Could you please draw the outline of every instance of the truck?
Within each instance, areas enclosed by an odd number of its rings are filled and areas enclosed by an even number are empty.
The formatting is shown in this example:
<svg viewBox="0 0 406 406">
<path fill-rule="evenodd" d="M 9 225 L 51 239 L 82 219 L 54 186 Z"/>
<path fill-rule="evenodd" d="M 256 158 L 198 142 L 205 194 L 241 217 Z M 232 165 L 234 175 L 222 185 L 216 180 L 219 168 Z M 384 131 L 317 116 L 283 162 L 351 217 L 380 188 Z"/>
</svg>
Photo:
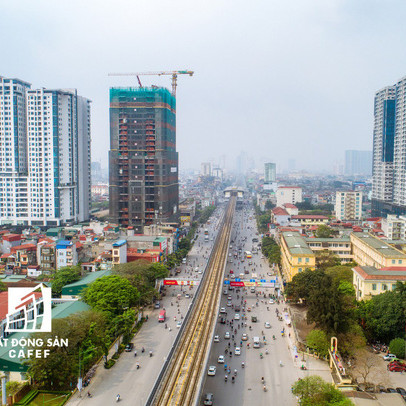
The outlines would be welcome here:
<svg viewBox="0 0 406 406">
<path fill-rule="evenodd" d="M 159 314 L 158 321 L 159 322 L 163 322 L 161 323 L 165 322 L 166 318 L 166 312 L 165 310 L 161 310 Z"/>
</svg>

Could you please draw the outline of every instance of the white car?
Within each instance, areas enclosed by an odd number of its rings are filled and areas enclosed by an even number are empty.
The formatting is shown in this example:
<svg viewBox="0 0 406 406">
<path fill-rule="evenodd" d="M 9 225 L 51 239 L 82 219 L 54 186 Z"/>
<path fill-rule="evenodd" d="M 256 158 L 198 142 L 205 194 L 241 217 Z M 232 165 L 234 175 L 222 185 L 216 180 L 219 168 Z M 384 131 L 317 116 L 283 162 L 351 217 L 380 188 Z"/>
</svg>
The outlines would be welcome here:
<svg viewBox="0 0 406 406">
<path fill-rule="evenodd" d="M 180 322 L 179 320 L 176 325 L 176 328 L 180 328 L 182 324 L 181 320 Z"/>
<path fill-rule="evenodd" d="M 268 329 L 272 327 L 271 326 L 269 322 L 265 322 L 264 325 L 264 327 Z"/>
<path fill-rule="evenodd" d="M 218 343 L 220 340 L 219 341 L 219 337 L 220 336 L 216 335 L 214 337 L 214 342 Z"/>
<path fill-rule="evenodd" d="M 219 355 L 218 358 L 218 363 L 224 363 L 225 361 L 224 355 Z"/>
<path fill-rule="evenodd" d="M 230 339 L 230 332 L 226 332 L 224 336 L 225 339 Z"/>
<path fill-rule="evenodd" d="M 235 350 L 235 355 L 241 355 L 241 351 L 240 347 L 236 347 Z"/>
<path fill-rule="evenodd" d="M 220 310 L 220 313 L 226 313 L 226 310 L 223 306 Z"/>
<path fill-rule="evenodd" d="M 272 299 L 270 299 L 269 302 L 269 304 L 273 304 L 276 302 Z"/>
<path fill-rule="evenodd" d="M 397 358 L 396 355 L 392 354 L 388 354 L 386 355 L 382 358 L 386 361 L 391 361 L 395 358 Z"/>
<path fill-rule="evenodd" d="M 230 301 L 228 301 L 227 304 L 228 307 L 231 307 L 232 306 L 232 302 Z"/>
<path fill-rule="evenodd" d="M 248 340 L 248 336 L 245 332 L 244 334 L 243 332 L 241 340 L 243 341 L 247 341 Z"/>
<path fill-rule="evenodd" d="M 230 274 L 230 279 L 235 279 L 235 275 L 234 274 Z"/>
<path fill-rule="evenodd" d="M 214 366 L 210 366 L 208 370 L 208 375 L 211 376 L 215 376 L 216 374 L 216 367 Z"/>
<path fill-rule="evenodd" d="M 235 320 L 240 320 L 240 316 L 237 312 L 234 317 Z"/>
</svg>

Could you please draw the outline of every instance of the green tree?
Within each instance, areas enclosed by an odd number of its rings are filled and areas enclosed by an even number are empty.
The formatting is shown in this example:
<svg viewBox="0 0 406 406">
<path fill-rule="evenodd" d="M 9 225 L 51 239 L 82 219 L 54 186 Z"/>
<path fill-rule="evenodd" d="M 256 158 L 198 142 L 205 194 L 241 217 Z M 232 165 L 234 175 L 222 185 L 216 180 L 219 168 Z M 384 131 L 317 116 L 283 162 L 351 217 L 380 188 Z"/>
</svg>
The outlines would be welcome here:
<svg viewBox="0 0 406 406">
<path fill-rule="evenodd" d="M 316 269 L 325 270 L 332 267 L 340 265 L 341 263 L 340 259 L 330 251 L 326 250 L 325 250 L 318 252 L 316 255 Z"/>
<path fill-rule="evenodd" d="M 271 219 L 271 217 L 269 213 L 265 213 L 267 214 L 260 215 L 258 218 L 258 224 L 259 232 L 264 233 L 268 231 L 268 223 L 270 223 Z"/>
<path fill-rule="evenodd" d="M 327 336 L 325 332 L 319 329 L 312 329 L 314 330 L 310 331 L 306 338 L 306 343 L 308 347 L 314 349 L 319 355 L 324 356 L 322 357 L 327 356 L 329 347 L 329 342 Z"/>
<path fill-rule="evenodd" d="M 33 357 L 25 361 L 28 366 L 28 373 L 33 379 L 35 384 L 41 388 L 52 390 L 61 390 L 68 389 L 75 385 L 78 377 L 79 363 L 80 358 L 82 372 L 87 371 L 102 354 L 106 331 L 106 319 L 103 314 L 91 311 L 74 314 L 64 319 L 54 319 L 51 333 L 34 333 L 33 337 L 37 339 L 42 339 L 46 344 L 50 338 L 53 341 L 58 338 L 68 339 L 69 343 L 68 347 L 60 346 L 45 347 L 51 351 L 47 358 L 37 358 Z M 41 347 L 31 347 L 32 349 L 44 349 Z"/>
<path fill-rule="evenodd" d="M 117 275 L 109 275 L 96 280 L 85 289 L 82 294 L 83 300 L 94 309 L 109 314 L 111 318 L 121 314 L 127 309 L 132 306 L 137 302 L 139 295 L 137 289 L 133 287 L 127 279 Z"/>
<path fill-rule="evenodd" d="M 304 271 L 297 274 L 292 278 L 292 281 L 287 283 L 285 293 L 286 291 L 287 296 L 295 301 L 297 301 L 301 299 L 307 301 L 311 296 L 315 290 L 317 291 L 323 280 L 325 275 L 324 271 L 317 270 L 313 271 L 307 268 Z"/>
<path fill-rule="evenodd" d="M 397 356 L 395 357 L 401 358 L 405 358 L 405 346 L 406 344 L 405 339 L 401 338 L 395 338 L 390 341 L 389 348 L 390 353 L 391 353 Z"/>
<path fill-rule="evenodd" d="M 350 406 L 354 404 L 339 390 L 333 385 L 324 381 L 320 376 L 312 375 L 296 381 L 292 387 L 292 393 L 299 398 L 299 402 L 301 406 Z"/>
<path fill-rule="evenodd" d="M 317 229 L 315 233 L 315 236 L 318 238 L 328 238 L 332 237 L 333 233 L 333 231 L 329 226 L 322 224 Z"/>
<path fill-rule="evenodd" d="M 81 266 L 74 266 L 72 267 L 64 267 L 56 271 L 53 276 L 52 285 L 52 297 L 60 297 L 62 292 L 62 288 L 66 285 L 78 281 L 81 277 Z"/>
<path fill-rule="evenodd" d="M 403 296 L 395 291 L 388 291 L 374 296 L 368 300 L 360 302 L 358 306 L 358 313 L 360 322 L 364 329 L 369 340 L 374 339 L 384 342 L 388 342 L 395 338 L 404 336 L 405 322 L 405 302 Z"/>
<path fill-rule="evenodd" d="M 270 200 L 267 200 L 265 203 L 265 208 L 266 210 L 270 210 L 275 207 L 275 203 L 274 205 Z"/>
</svg>

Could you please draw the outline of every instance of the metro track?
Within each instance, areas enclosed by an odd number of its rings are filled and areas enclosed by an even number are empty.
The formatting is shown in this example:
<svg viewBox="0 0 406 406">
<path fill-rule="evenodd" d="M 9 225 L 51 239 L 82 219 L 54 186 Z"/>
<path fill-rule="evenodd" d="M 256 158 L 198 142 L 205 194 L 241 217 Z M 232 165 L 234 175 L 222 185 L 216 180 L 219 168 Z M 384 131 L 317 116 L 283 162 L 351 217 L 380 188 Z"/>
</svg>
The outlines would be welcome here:
<svg viewBox="0 0 406 406">
<path fill-rule="evenodd" d="M 207 268 L 204 277 L 197 301 L 191 310 L 192 312 L 184 327 L 182 335 L 170 361 L 166 371 L 158 387 L 152 405 L 157 406 L 176 406 L 191 405 L 196 402 L 196 398 L 200 392 L 199 384 L 202 380 L 202 376 L 205 360 L 209 350 L 211 334 L 217 319 L 217 313 L 222 285 L 224 267 L 227 259 L 228 249 L 236 201 L 236 197 L 232 196 L 225 214 L 223 223 Z"/>
</svg>

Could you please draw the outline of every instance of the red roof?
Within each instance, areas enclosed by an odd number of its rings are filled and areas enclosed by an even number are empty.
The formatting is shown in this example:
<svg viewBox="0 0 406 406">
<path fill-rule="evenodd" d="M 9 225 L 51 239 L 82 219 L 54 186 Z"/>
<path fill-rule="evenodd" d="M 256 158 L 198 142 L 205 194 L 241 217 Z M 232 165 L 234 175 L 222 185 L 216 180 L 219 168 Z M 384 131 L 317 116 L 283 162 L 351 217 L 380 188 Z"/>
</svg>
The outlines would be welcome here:
<svg viewBox="0 0 406 406">
<path fill-rule="evenodd" d="M 46 237 L 42 238 L 41 237 L 38 241 L 38 243 L 45 242 L 50 243 L 54 243 L 55 241 L 53 239 Z"/>
<path fill-rule="evenodd" d="M 323 215 L 294 215 L 293 214 L 292 219 L 327 219 L 328 221 L 328 217 Z"/>
<path fill-rule="evenodd" d="M 354 270 L 365 279 L 368 280 L 387 280 L 391 281 L 406 280 L 406 269 L 405 267 L 401 267 L 397 268 L 391 267 L 392 269 L 387 268 L 383 268 L 379 270 L 383 272 L 382 273 L 373 275 L 370 275 L 361 268 L 363 267 L 358 266 L 354 268 Z M 404 275 L 391 275 L 385 274 L 385 271 L 390 271 L 388 270 L 397 271 L 404 271 Z"/>
<path fill-rule="evenodd" d="M 289 213 L 284 209 L 280 207 L 276 207 L 272 209 L 272 213 L 275 215 L 284 215 L 289 216 Z"/>
<path fill-rule="evenodd" d="M 86 238 L 88 238 L 84 235 L 80 235 L 79 237 L 80 241 L 86 241 Z"/>
<path fill-rule="evenodd" d="M 79 242 L 75 242 L 77 243 L 75 244 L 77 249 L 79 249 L 83 247 L 83 244 Z"/>
<path fill-rule="evenodd" d="M 11 242 L 13 241 L 17 241 L 21 240 L 21 235 L 17 234 L 9 234 L 4 236 L 3 235 L 3 240 Z"/>
<path fill-rule="evenodd" d="M 370 217 L 372 218 L 367 218 L 366 221 L 370 222 L 374 222 L 382 220 L 381 219 L 381 217 Z"/>
<path fill-rule="evenodd" d="M 286 208 L 298 209 L 297 208 L 294 204 L 288 203 L 286 203 L 282 205 Z"/>
<path fill-rule="evenodd" d="M 35 251 L 37 247 L 35 244 L 22 244 L 17 246 L 11 247 L 10 251 L 13 253 L 19 250 Z"/>
</svg>

